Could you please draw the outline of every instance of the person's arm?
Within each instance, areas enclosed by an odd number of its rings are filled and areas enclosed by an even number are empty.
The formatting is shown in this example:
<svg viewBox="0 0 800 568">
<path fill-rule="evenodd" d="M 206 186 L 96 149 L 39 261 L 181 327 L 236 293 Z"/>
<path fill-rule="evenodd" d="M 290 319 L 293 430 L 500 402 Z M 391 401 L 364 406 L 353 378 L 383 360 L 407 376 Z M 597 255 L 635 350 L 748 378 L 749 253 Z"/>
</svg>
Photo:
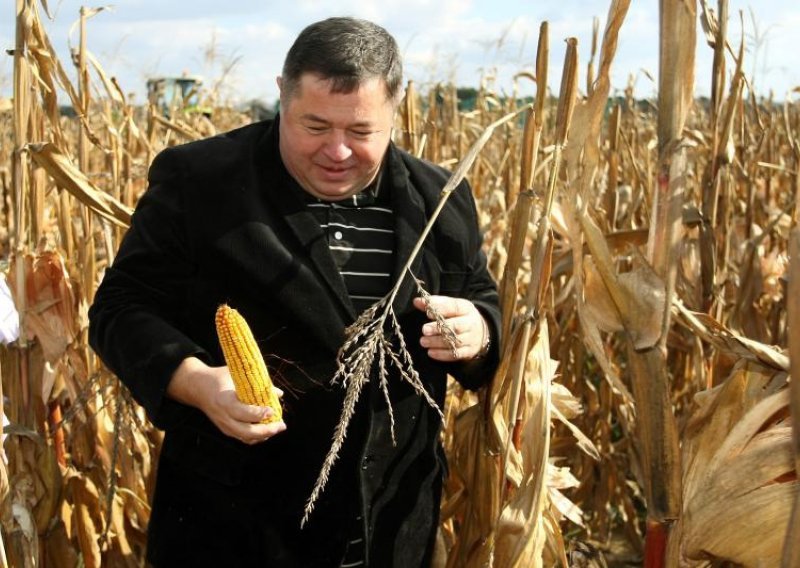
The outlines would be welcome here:
<svg viewBox="0 0 800 568">
<path fill-rule="evenodd" d="M 260 421 L 272 415 L 273 411 L 268 407 L 262 407 L 244 404 L 237 398 L 232 379 L 227 367 L 211 367 L 195 357 L 189 357 L 182 362 L 172 376 L 167 388 L 167 395 L 178 402 L 197 408 L 206 414 L 213 423 L 225 434 L 249 444 L 261 442 L 286 429 L 283 421 L 260 425 Z"/>
<path fill-rule="evenodd" d="M 430 297 L 431 305 L 439 312 L 448 328 L 454 332 L 456 343 L 455 352 L 440 331 L 440 327 L 430 313 L 430 321 L 422 326 L 420 344 L 428 350 L 428 355 L 433 359 L 451 364 L 449 372 L 466 388 L 475 389 L 488 383 L 491 379 L 499 362 L 500 320 L 499 298 L 496 284 L 488 270 L 486 257 L 482 249 L 482 236 L 478 227 L 476 207 L 469 185 L 463 181 L 450 200 L 457 200 L 457 214 L 452 222 L 462 228 L 467 250 L 466 262 L 462 268 L 467 277 L 460 297 L 436 295 Z M 426 313 L 427 307 L 423 298 L 415 298 L 413 306 Z"/>
<path fill-rule="evenodd" d="M 236 400 L 232 382 L 226 367 L 211 367 L 212 357 L 181 329 L 180 315 L 184 299 L 196 272 L 193 245 L 188 233 L 183 200 L 184 170 L 175 152 L 168 150 L 158 155 L 150 169 L 149 188 L 140 201 L 113 265 L 107 269 L 89 312 L 90 320 L 89 337 L 91 346 L 104 362 L 125 384 L 156 426 L 165 429 L 185 419 L 190 406 L 202 411 L 225 433 L 248 442 L 258 441 L 281 427 L 265 428 L 250 423 L 260 420 L 265 410 L 245 405 Z"/>
<path fill-rule="evenodd" d="M 186 411 L 165 395 L 173 373 L 185 358 L 197 357 L 210 362 L 211 357 L 204 349 L 179 329 L 177 324 L 183 299 L 195 270 L 183 215 L 184 207 L 182 199 L 183 170 L 173 151 L 168 150 L 156 156 L 149 173 L 149 187 L 138 203 L 129 228 L 111 265 L 107 268 L 89 311 L 89 341 L 96 353 L 130 390 L 135 400 L 143 406 L 152 422 L 161 429 L 186 418 Z"/>
</svg>

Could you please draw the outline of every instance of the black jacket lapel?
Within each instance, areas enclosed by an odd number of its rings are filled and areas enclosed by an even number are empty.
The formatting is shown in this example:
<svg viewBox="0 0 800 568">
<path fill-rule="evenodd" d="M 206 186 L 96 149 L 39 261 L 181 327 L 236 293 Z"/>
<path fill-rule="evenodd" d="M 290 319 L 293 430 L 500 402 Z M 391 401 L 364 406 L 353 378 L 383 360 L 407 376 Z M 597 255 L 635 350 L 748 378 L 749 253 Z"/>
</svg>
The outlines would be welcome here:
<svg viewBox="0 0 800 568">
<path fill-rule="evenodd" d="M 347 324 L 354 319 L 354 310 L 348 296 L 344 283 L 331 255 L 326 238 L 315 217 L 308 210 L 303 197 L 303 191 L 291 177 L 281 161 L 278 146 L 278 130 L 279 120 L 276 116 L 271 132 L 267 134 L 253 159 L 262 164 L 258 190 L 262 192 L 284 219 L 315 267 L 322 283 L 321 290 L 326 296 L 319 301 L 327 301 L 336 306 L 343 323 Z"/>
<path fill-rule="evenodd" d="M 306 210 L 304 203 L 301 209 L 290 210 L 289 208 L 284 209 L 284 216 L 287 223 L 302 244 L 326 285 L 332 301 L 352 319 L 354 311 L 342 278 L 334 262 L 325 236 L 320 228 L 316 219 L 311 213 Z"/>
</svg>

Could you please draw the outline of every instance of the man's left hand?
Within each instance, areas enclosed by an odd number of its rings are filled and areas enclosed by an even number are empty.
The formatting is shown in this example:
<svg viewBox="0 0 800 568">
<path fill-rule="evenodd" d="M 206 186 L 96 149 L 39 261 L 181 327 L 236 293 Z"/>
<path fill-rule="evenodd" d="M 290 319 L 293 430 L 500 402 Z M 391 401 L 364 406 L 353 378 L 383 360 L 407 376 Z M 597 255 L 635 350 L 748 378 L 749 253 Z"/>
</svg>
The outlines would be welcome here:
<svg viewBox="0 0 800 568">
<path fill-rule="evenodd" d="M 454 347 L 450 345 L 440 330 L 435 320 L 423 325 L 420 344 L 428 350 L 428 354 L 431 358 L 439 361 L 448 362 L 473 359 L 481 353 L 488 339 L 489 329 L 485 320 L 473 303 L 465 299 L 446 296 L 430 296 L 430 306 L 442 315 L 446 324 L 454 333 L 456 340 Z M 431 320 L 435 319 L 423 298 L 417 296 L 414 300 L 414 306 L 418 309 L 425 312 Z"/>
</svg>

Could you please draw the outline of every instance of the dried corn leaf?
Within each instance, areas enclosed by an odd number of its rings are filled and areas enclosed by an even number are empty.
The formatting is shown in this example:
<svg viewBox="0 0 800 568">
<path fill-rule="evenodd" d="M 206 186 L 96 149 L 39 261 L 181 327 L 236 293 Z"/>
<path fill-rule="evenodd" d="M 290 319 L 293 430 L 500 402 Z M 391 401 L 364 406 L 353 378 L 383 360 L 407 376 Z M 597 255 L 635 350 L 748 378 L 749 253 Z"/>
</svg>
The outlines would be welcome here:
<svg viewBox="0 0 800 568">
<path fill-rule="evenodd" d="M 567 519 L 577 526 L 584 527 L 583 515 L 583 511 L 560 491 L 551 485 L 548 489 L 548 496 L 554 510 L 563 518 Z"/>
<path fill-rule="evenodd" d="M 600 329 L 606 332 L 620 332 L 624 330 L 619 310 L 614 303 L 592 257 L 587 255 L 583 261 L 584 284 L 583 288 L 585 297 L 584 303 L 588 321 L 592 322 Z"/>
<path fill-rule="evenodd" d="M 119 104 L 124 104 L 123 98 L 120 93 L 118 88 L 114 86 L 111 80 L 104 71 L 102 66 L 95 56 L 88 49 L 85 53 L 86 58 L 95 70 L 104 86 L 106 92 L 111 100 Z"/>
<path fill-rule="evenodd" d="M 600 62 L 597 79 L 592 87 L 592 91 L 587 100 L 576 105 L 565 152 L 568 170 L 572 172 L 579 172 L 580 179 L 575 188 L 584 200 L 590 201 L 589 190 L 600 160 L 599 148 L 601 127 L 604 116 L 610 90 L 610 70 L 616 51 L 620 30 L 630 4 L 630 0 L 612 0 L 608 13 L 606 27 L 604 31 Z"/>
<path fill-rule="evenodd" d="M 34 483 L 28 466 L 27 471 L 23 470 L 14 477 L 11 487 L 11 493 L 4 508 L 3 521 L 3 527 L 8 539 L 12 561 L 16 560 L 16 565 L 12 562 L 12 567 L 17 565 L 23 568 L 33 568 L 39 565 L 39 554 L 37 529 L 32 511 Z M 26 463 L 21 465 L 26 468 Z"/>
<path fill-rule="evenodd" d="M 790 261 L 788 278 L 787 311 L 789 357 L 791 364 L 790 399 L 790 407 L 793 429 L 793 450 L 795 469 L 796 474 L 800 474 L 800 229 L 796 228 L 790 233 L 789 244 L 789 253 Z M 800 566 L 800 494 L 795 496 L 792 515 L 785 535 L 782 566 L 786 568 Z"/>
<path fill-rule="evenodd" d="M 448 557 L 448 567 L 458 567 L 481 566 L 488 558 L 489 552 L 488 548 L 480 545 L 490 538 L 490 529 L 499 512 L 500 463 L 500 457 L 488 452 L 487 431 L 482 408 L 478 405 L 474 405 L 461 413 L 455 420 L 453 443 L 450 453 L 451 474 L 459 480 L 459 486 L 463 488 L 463 511 L 459 512 L 459 523 L 458 538 Z"/>
<path fill-rule="evenodd" d="M 642 257 L 636 256 L 637 266 L 633 271 L 617 275 L 606 240 L 595 223 L 588 215 L 583 215 L 581 222 L 594 263 L 585 263 L 590 273 L 595 265 L 607 293 L 604 298 L 603 287 L 596 283 L 597 279 L 593 277 L 590 282 L 593 286 L 586 291 L 597 294 L 597 306 L 606 309 L 597 315 L 599 325 L 604 321 L 619 322 L 631 337 L 636 349 L 652 347 L 660 339 L 665 296 L 663 283 Z M 615 308 L 619 315 L 614 318 L 610 305 Z M 595 302 L 590 299 L 589 305 Z"/>
<path fill-rule="evenodd" d="M 620 395 L 626 404 L 631 405 L 633 401 L 633 396 L 628 388 L 621 380 L 616 370 L 613 366 L 607 354 L 600 335 L 600 323 L 592 314 L 588 313 L 586 302 L 579 296 L 577 300 L 577 310 L 584 342 L 586 346 L 595 358 L 603 371 L 604 375 L 616 394 Z"/>
<path fill-rule="evenodd" d="M 547 536 L 542 519 L 543 512 L 547 505 L 547 470 L 549 452 L 551 412 L 550 386 L 558 366 L 549 356 L 549 340 L 546 321 L 541 321 L 534 345 L 529 352 L 525 381 L 525 404 L 521 406 L 518 416 L 522 416 L 522 438 L 526 445 L 519 449 L 523 455 L 524 470 L 522 483 L 517 489 L 510 492 L 497 525 L 493 553 L 496 566 L 521 567 L 542 566 L 542 554 Z"/>
<path fill-rule="evenodd" d="M 698 566 L 708 556 L 749 566 L 778 565 L 784 532 L 775 528 L 787 526 L 792 503 L 799 487 L 794 471 L 789 425 L 785 419 L 789 398 L 784 381 L 776 381 L 775 372 L 755 364 L 747 363 L 742 365 L 719 387 L 704 396 L 687 427 L 685 435 L 684 506 L 681 529 L 681 556 L 690 566 L 693 559 Z"/>
<path fill-rule="evenodd" d="M 59 187 L 67 190 L 85 205 L 102 217 L 121 227 L 129 227 L 132 214 L 132 210 L 111 196 L 97 188 L 89 181 L 88 177 L 75 166 L 70 159 L 49 142 L 42 144 L 32 144 L 28 146 L 34 160 L 49 173 Z"/>
<path fill-rule="evenodd" d="M 38 43 L 30 46 L 31 65 L 30 70 L 37 80 L 40 87 L 38 91 L 44 102 L 44 112 L 48 119 L 53 136 L 59 145 L 66 146 L 66 139 L 61 126 L 56 87 L 57 78 L 52 55 L 47 46 Z"/>
<path fill-rule="evenodd" d="M 133 549 L 128 539 L 128 532 L 125 525 L 125 507 L 123 495 L 117 491 L 113 499 L 110 523 L 110 531 L 109 535 L 113 541 L 114 547 L 122 559 L 127 559 L 127 562 L 118 565 L 136 566 L 133 556 Z"/>
<path fill-rule="evenodd" d="M 689 311 L 678 299 L 673 304 L 681 321 L 694 333 L 724 352 L 752 361 L 757 361 L 772 368 L 789 371 L 789 358 L 780 350 L 740 335 L 729 329 L 707 314 Z"/>
<path fill-rule="evenodd" d="M 65 523 L 59 520 L 49 529 L 46 541 L 45 556 L 46 565 L 55 568 L 74 568 L 79 565 L 79 557 L 74 545 L 70 540 L 67 531 Z"/>
<path fill-rule="evenodd" d="M 551 398 L 553 406 L 567 419 L 575 418 L 584 412 L 583 405 L 579 399 L 574 395 L 563 385 L 554 381 L 551 386 Z"/>
<path fill-rule="evenodd" d="M 21 298 L 21 291 L 16 289 L 17 280 L 10 281 L 17 305 L 24 305 L 25 309 L 22 315 L 23 332 L 30 338 L 36 337 L 42 346 L 47 362 L 54 363 L 62 357 L 79 332 L 77 302 L 72 284 L 61 256 L 56 251 L 46 251 L 36 255 L 28 254 L 21 258 L 15 255 L 12 259 L 12 270 L 17 270 L 16 263 L 23 263 L 25 275 L 24 279 L 26 287 L 24 301 Z"/>
<path fill-rule="evenodd" d="M 785 536 L 783 547 L 782 562 L 781 566 L 784 568 L 795 568 L 800 565 L 800 534 L 800 491 L 795 493 L 793 510 L 790 521 Z M 776 526 L 781 526 L 777 522 Z"/>
<path fill-rule="evenodd" d="M 57 51 L 52 45 L 37 15 L 31 19 L 31 26 L 32 35 L 29 41 L 34 44 L 44 46 L 35 52 L 40 66 L 40 75 L 49 85 L 51 76 L 61 86 L 68 96 L 74 108 L 81 108 L 82 106 L 78 95 L 57 55 Z M 80 114 L 78 119 L 89 140 L 98 148 L 103 148 L 99 140 L 90 127 L 86 116 Z M 54 125 L 59 123 L 57 108 L 52 104 L 48 102 L 48 115 L 51 124 L 57 133 L 56 140 L 61 140 L 58 136 L 59 127 Z"/>
<path fill-rule="evenodd" d="M 198 140 L 204 137 L 203 135 L 192 128 L 188 125 L 181 121 L 175 120 L 169 120 L 157 114 L 153 114 L 152 119 L 157 123 L 164 127 L 169 131 L 177 133 L 190 141 Z"/>
<path fill-rule="evenodd" d="M 37 449 L 36 472 L 37 479 L 36 490 L 36 503 L 33 510 L 36 526 L 42 536 L 46 535 L 49 530 L 50 520 L 56 517 L 62 501 L 62 472 L 59 466 L 53 444 L 41 444 Z"/>
<path fill-rule="evenodd" d="M 626 407 L 631 408 L 633 397 L 626 385 L 622 382 L 608 357 L 600 335 L 601 323 L 587 308 L 585 293 L 584 273 L 583 264 L 586 257 L 583 252 L 583 235 L 580 224 L 577 220 L 578 216 L 576 204 L 573 200 L 568 199 L 560 204 L 554 211 L 561 212 L 566 234 L 572 250 L 573 275 L 575 290 L 577 314 L 584 343 L 595 358 L 600 366 L 606 379 L 610 384 L 615 392 L 622 397 Z"/>
<path fill-rule="evenodd" d="M 567 427 L 576 439 L 579 447 L 582 451 L 597 461 L 600 461 L 600 455 L 594 443 L 576 426 L 569 421 L 557 408 L 553 407 L 552 410 L 554 417 Z"/>
<path fill-rule="evenodd" d="M 82 556 L 85 568 L 100 568 L 102 561 L 99 539 L 104 527 L 104 522 L 100 507 L 100 497 L 96 486 L 86 475 L 74 474 L 68 478 L 68 485 L 73 504 L 72 519 L 76 536 Z"/>
</svg>

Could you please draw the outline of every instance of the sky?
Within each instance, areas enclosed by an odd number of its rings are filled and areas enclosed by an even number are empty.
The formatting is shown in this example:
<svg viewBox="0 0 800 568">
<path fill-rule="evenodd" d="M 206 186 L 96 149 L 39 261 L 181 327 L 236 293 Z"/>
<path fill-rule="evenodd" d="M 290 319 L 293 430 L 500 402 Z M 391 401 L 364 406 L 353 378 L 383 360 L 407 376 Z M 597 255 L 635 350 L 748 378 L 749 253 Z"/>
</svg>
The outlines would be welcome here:
<svg viewBox="0 0 800 568">
<path fill-rule="evenodd" d="M 226 73 L 220 94 L 231 104 L 258 99 L 270 104 L 278 95 L 275 77 L 279 74 L 285 54 L 297 34 L 307 24 L 334 15 L 350 15 L 376 21 L 395 36 L 403 54 L 406 80 L 410 79 L 423 88 L 439 81 L 451 81 L 460 86 L 476 87 L 488 80 L 499 93 L 513 91 L 512 77 L 521 70 L 533 70 L 539 26 L 546 19 L 550 26 L 550 89 L 558 91 L 566 37 L 577 36 L 582 78 L 589 58 L 593 18 L 600 17 L 600 30 L 604 28 L 610 0 L 496 0 L 479 2 L 467 0 L 294 0 L 272 1 L 240 0 L 224 2 L 217 0 L 122 0 L 88 20 L 87 45 L 103 66 L 137 102 L 143 102 L 147 77 L 187 74 L 203 76 L 207 87 Z M 729 0 L 729 42 L 737 49 L 744 28 L 747 53 L 745 69 L 759 95 L 775 94 L 780 100 L 800 84 L 800 66 L 793 61 L 800 44 L 796 30 L 800 28 L 800 2 L 796 0 Z M 618 52 L 612 67 L 612 92 L 622 92 L 632 78 L 637 97 L 655 96 L 658 71 L 658 0 L 632 0 L 620 37 Z M 78 45 L 77 21 L 81 2 L 77 0 L 47 0 L 53 20 L 42 14 L 49 35 L 63 63 L 69 67 L 69 45 Z M 15 0 L 0 0 L 0 95 L 9 97 L 12 90 L 13 60 L 5 51 L 14 47 Z M 712 52 L 698 26 L 696 95 L 708 95 L 711 82 Z M 536 90 L 532 81 L 520 79 L 517 93 L 531 96 Z M 792 94 L 793 99 L 800 99 L 800 91 Z"/>
</svg>

